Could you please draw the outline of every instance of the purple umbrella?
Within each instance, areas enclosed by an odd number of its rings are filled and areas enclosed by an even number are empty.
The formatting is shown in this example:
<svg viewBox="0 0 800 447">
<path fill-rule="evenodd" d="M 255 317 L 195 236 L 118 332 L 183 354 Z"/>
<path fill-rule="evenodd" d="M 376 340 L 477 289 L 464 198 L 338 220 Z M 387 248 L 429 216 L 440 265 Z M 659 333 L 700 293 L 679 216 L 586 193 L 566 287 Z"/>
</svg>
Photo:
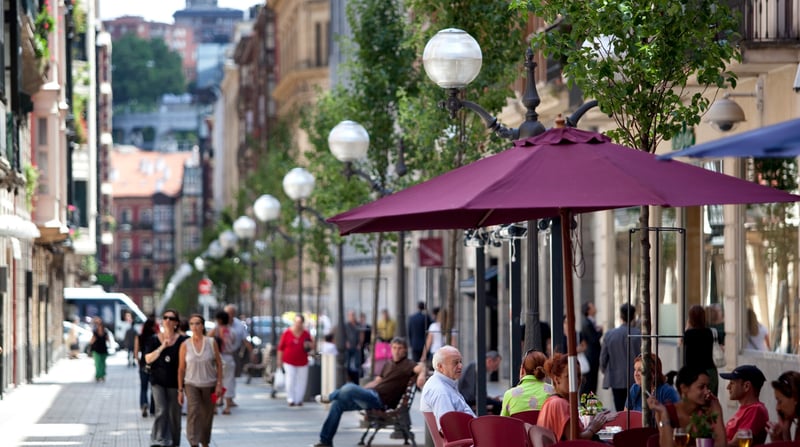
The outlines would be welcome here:
<svg viewBox="0 0 800 447">
<path fill-rule="evenodd" d="M 537 136 L 515 142 L 513 147 L 404 190 L 330 218 L 342 234 L 427 229 L 466 229 L 561 216 L 564 272 L 570 272 L 572 256 L 569 224 L 572 214 L 643 205 L 674 207 L 720 204 L 795 202 L 800 197 L 730 176 L 713 172 L 681 162 L 663 163 L 651 154 L 614 144 L 604 135 L 572 128 L 555 128 Z M 575 320 L 572 275 L 564 274 L 564 295 L 567 318 L 567 341 L 570 364 L 570 400 L 573 422 L 578 420 L 577 398 Z"/>
</svg>

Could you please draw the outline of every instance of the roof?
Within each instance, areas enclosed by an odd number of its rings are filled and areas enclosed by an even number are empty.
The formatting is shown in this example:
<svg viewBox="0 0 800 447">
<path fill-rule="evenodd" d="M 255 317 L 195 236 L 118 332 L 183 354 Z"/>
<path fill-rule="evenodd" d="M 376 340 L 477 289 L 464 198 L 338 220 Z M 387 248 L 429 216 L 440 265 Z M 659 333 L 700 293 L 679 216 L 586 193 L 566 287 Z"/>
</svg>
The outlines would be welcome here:
<svg viewBox="0 0 800 447">
<path fill-rule="evenodd" d="M 158 192 L 174 198 L 181 194 L 185 165 L 192 157 L 192 152 L 177 152 L 169 153 L 145 151 L 129 146 L 118 146 L 110 153 L 111 169 L 109 180 L 112 186 L 112 197 L 117 198 L 150 197 Z"/>
</svg>

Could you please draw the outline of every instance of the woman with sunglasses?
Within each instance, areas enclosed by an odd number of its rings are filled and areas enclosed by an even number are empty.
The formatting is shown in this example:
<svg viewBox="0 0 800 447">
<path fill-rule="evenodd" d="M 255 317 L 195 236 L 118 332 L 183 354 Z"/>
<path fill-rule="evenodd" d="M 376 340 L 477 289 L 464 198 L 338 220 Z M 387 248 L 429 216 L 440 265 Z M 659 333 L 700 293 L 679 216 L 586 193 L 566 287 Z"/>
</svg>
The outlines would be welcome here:
<svg viewBox="0 0 800 447">
<path fill-rule="evenodd" d="M 800 372 L 794 371 L 788 371 L 783 373 L 775 380 L 771 384 L 773 388 L 776 401 L 776 409 L 779 419 L 777 422 L 768 422 L 767 426 L 771 441 L 788 441 L 792 440 L 796 441 L 800 441 Z M 794 437 L 792 439 L 791 429 L 795 424 Z"/>
<path fill-rule="evenodd" d="M 189 325 L 192 336 L 180 346 L 180 357 L 178 373 L 178 402 L 183 405 L 184 397 L 187 403 L 187 438 L 191 446 L 209 447 L 214 413 L 215 409 L 211 394 L 222 395 L 222 362 L 217 345 L 212 337 L 205 336 L 205 320 L 200 314 L 192 314 L 189 319 Z"/>
<path fill-rule="evenodd" d="M 547 359 L 544 353 L 530 349 L 525 355 L 520 366 L 519 376 L 520 380 L 518 385 L 506 391 L 503 396 L 501 414 L 503 416 L 509 416 L 520 412 L 532 410 L 540 410 L 548 396 L 545 386 L 544 380 L 546 376 L 544 365 Z"/>
<path fill-rule="evenodd" d="M 181 434 L 181 405 L 178 399 L 178 374 L 180 346 L 189 337 L 178 334 L 178 327 L 180 323 L 179 313 L 173 309 L 166 309 L 162 315 L 162 331 L 156 334 L 150 339 L 145 347 L 145 361 L 150 367 L 150 377 L 155 408 L 155 416 L 151 432 L 150 446 L 179 446 Z"/>
</svg>

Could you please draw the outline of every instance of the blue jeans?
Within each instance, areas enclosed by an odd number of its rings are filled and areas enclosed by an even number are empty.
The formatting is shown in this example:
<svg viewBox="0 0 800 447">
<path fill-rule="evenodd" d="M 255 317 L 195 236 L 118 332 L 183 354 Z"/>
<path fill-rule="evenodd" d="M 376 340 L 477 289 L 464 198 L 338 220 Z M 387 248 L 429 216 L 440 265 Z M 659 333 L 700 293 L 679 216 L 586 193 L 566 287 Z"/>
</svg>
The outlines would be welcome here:
<svg viewBox="0 0 800 447">
<path fill-rule="evenodd" d="M 322 427 L 320 434 L 320 442 L 324 444 L 331 445 L 334 436 L 338 428 L 342 414 L 346 411 L 350 411 L 383 408 L 384 406 L 378 394 L 374 390 L 361 387 L 352 383 L 348 383 L 330 394 L 329 398 L 331 402 L 331 406 L 327 417 Z"/>
</svg>

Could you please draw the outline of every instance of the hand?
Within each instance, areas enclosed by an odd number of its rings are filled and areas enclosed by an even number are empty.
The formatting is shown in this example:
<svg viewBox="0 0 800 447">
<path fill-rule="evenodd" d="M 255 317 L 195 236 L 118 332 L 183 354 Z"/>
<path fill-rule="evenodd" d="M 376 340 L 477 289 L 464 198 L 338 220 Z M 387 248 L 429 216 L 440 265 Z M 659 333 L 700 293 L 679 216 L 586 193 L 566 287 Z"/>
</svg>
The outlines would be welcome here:
<svg viewBox="0 0 800 447">
<path fill-rule="evenodd" d="M 178 402 L 182 407 L 184 400 L 184 393 L 180 391 L 178 393 Z"/>
<path fill-rule="evenodd" d="M 771 440 L 774 441 L 778 441 L 788 439 L 783 435 L 789 430 L 789 426 L 783 420 L 779 419 L 777 422 L 767 421 L 767 431 Z"/>
</svg>

